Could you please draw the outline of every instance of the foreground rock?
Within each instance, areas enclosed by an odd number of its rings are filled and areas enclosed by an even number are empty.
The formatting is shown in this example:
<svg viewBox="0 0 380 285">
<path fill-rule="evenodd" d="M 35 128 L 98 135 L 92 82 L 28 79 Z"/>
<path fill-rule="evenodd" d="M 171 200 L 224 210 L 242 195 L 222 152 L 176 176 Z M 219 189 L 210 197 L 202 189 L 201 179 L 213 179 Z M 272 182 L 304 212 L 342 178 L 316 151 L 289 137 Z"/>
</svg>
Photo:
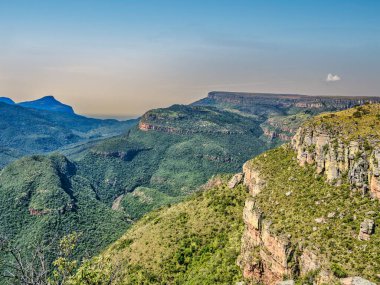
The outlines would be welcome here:
<svg viewBox="0 0 380 285">
<path fill-rule="evenodd" d="M 333 114 L 318 117 L 313 121 L 300 128 L 290 143 L 297 153 L 297 158 L 300 165 L 315 164 L 317 174 L 323 174 L 329 183 L 336 185 L 340 185 L 347 182 L 351 185 L 351 189 L 360 191 L 365 195 L 368 191 L 372 198 L 380 199 L 380 137 L 377 131 L 379 120 L 376 116 L 380 105 L 376 104 L 340 112 L 338 116 Z M 362 116 L 355 121 L 355 116 Z M 366 115 L 365 121 L 360 119 Z M 363 127 L 358 125 L 363 123 Z"/>
<path fill-rule="evenodd" d="M 344 285 L 376 285 L 376 284 L 364 279 L 360 277 L 349 277 L 351 278 L 347 278 L 341 279 L 341 284 Z"/>
<path fill-rule="evenodd" d="M 365 219 L 360 225 L 360 229 L 359 234 L 358 236 L 359 240 L 362 240 L 366 241 L 370 240 L 370 237 L 374 232 L 375 225 L 373 220 L 371 219 Z"/>
</svg>

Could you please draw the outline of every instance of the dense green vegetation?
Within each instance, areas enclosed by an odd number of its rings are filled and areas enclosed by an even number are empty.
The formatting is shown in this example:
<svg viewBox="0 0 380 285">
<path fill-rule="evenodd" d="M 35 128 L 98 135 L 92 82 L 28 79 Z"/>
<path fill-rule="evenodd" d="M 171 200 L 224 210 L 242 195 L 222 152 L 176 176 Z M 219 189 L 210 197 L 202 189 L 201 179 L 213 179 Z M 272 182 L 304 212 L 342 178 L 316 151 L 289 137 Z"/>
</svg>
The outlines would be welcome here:
<svg viewBox="0 0 380 285">
<path fill-rule="evenodd" d="M 78 273 L 73 284 L 88 284 L 89 279 L 103 280 L 100 284 L 106 284 L 112 274 L 113 279 L 112 284 L 233 284 L 242 279 L 240 270 L 236 264 L 236 260 L 240 250 L 240 240 L 243 229 L 242 212 L 247 192 L 243 186 L 239 186 L 232 190 L 226 187 L 226 178 L 216 177 L 213 188 L 197 193 L 185 201 L 174 206 L 168 206 L 150 213 L 145 216 L 132 227 L 123 237 L 113 244 L 103 253 L 89 263 L 85 263 Z"/>
<path fill-rule="evenodd" d="M 4 103 L 0 103 L 0 113 L 1 117 L 0 126 L 0 168 L 12 161 L 25 155 L 44 153 L 53 151 L 70 144 L 86 141 L 102 137 L 107 137 L 120 134 L 125 132 L 137 122 L 133 121 L 120 122 L 115 120 L 104 120 L 92 119 L 73 114 L 31 109 Z"/>
<path fill-rule="evenodd" d="M 380 224 L 379 201 L 350 190 L 349 185 L 343 185 L 338 187 L 327 184 L 323 176 L 316 176 L 314 166 L 300 167 L 297 163 L 293 149 L 282 147 L 268 152 L 250 161 L 255 168 L 259 170 L 260 174 L 266 181 L 266 186 L 256 198 L 259 207 L 266 214 L 266 218 L 273 222 L 273 230 L 280 234 L 291 235 L 293 243 L 311 249 L 325 258 L 336 275 L 361 276 L 373 280 L 380 269 L 380 232 L 376 231 L 369 241 L 361 241 L 357 238 L 361 222 L 366 218 L 374 219 L 376 225 Z M 322 222 L 316 222 L 318 218 L 323 218 Z"/>
<path fill-rule="evenodd" d="M 230 284 L 241 279 L 240 272 L 235 263 L 239 249 L 242 226 L 241 215 L 245 192 L 242 186 L 229 191 L 224 185 L 194 194 L 214 174 L 238 172 L 246 160 L 278 145 L 280 141 L 266 138 L 260 126 L 265 126 L 291 134 L 290 130 L 314 114 L 339 107 L 334 106 L 318 108 L 284 107 L 279 99 L 271 104 L 215 104 L 211 106 L 175 106 L 150 111 L 143 116 L 140 127 L 131 127 L 135 122 L 102 121 L 69 114 L 40 111 L 0 103 L 2 137 L 0 141 L 3 147 L 0 151 L 0 165 L 7 163 L 17 157 L 36 152 L 48 152 L 58 149 L 76 160 L 71 162 L 61 155 L 26 157 L 0 171 L 0 234 L 4 235 L 25 252 L 34 244 L 42 241 L 53 240 L 48 260 L 56 259 L 54 251 L 60 238 L 75 231 L 79 234 L 79 241 L 74 253 L 74 258 L 91 257 L 121 236 L 131 223 L 149 212 L 160 207 L 160 211 L 152 212 L 136 223 L 133 229 L 94 261 L 85 261 L 77 276 L 82 283 L 89 276 L 105 281 L 117 272 L 117 278 L 128 284 Z M 255 160 L 268 180 L 268 188 L 257 198 L 279 233 L 291 233 L 295 240 L 306 247 L 313 245 L 330 260 L 337 274 L 357 274 L 369 276 L 379 269 L 377 264 L 362 263 L 363 259 L 379 260 L 377 232 L 366 249 L 355 238 L 360 223 L 366 215 L 365 209 L 374 209 L 379 204 L 349 191 L 346 185 L 336 188 L 326 185 L 322 177 L 315 177 L 312 167 L 304 169 L 297 166 L 292 151 L 282 148 L 266 154 Z M 368 135 L 376 126 L 372 119 L 379 117 L 366 110 L 370 106 L 362 106 L 336 121 L 346 121 L 362 135 Z M 335 218 L 328 219 L 328 223 L 311 226 L 315 218 L 324 217 L 331 212 L 336 212 Z M 368 117 L 368 123 L 359 128 L 356 120 Z M 100 138 L 123 132 L 129 129 L 128 133 L 103 140 Z M 316 121 L 336 117 L 332 114 L 319 116 Z M 378 211 L 373 218 L 379 223 Z M 291 191 L 290 199 L 283 193 Z M 311 238 L 304 241 L 305 234 Z"/>
<path fill-rule="evenodd" d="M 78 258 L 90 256 L 98 252 L 111 242 L 119 237 L 129 226 L 125 216 L 112 210 L 99 200 L 89 181 L 77 175 L 75 165 L 59 154 L 50 156 L 34 156 L 21 159 L 11 164 L 0 172 L 0 231 L 1 237 L 5 237 L 24 252 L 31 251 L 32 246 L 46 241 L 52 244 L 48 258 L 52 260 L 54 256 L 54 248 L 61 237 L 75 231 L 81 234 L 80 239 L 75 255 Z M 2 260 L 8 256 L 0 256 Z"/>
<path fill-rule="evenodd" d="M 157 127 L 165 127 L 171 130 L 163 129 L 143 131 L 135 127 L 126 135 L 106 140 L 94 147 L 81 159 L 77 161 L 78 173 L 92 181 L 95 190 L 100 199 L 111 205 L 119 196 L 124 195 L 120 204 L 124 212 L 132 218 L 138 218 L 149 210 L 161 205 L 182 199 L 193 192 L 213 175 L 220 173 L 231 173 L 239 171 L 243 163 L 248 159 L 272 147 L 272 143 L 260 138 L 262 131 L 257 121 L 253 118 L 219 110 L 211 107 L 196 107 L 175 105 L 169 108 L 150 111 L 142 117 L 142 122 L 151 124 Z M 133 191 L 138 187 L 145 187 L 150 189 L 143 192 L 154 199 L 140 199 L 138 208 L 135 204 L 137 199 L 131 200 L 133 195 L 128 193 Z"/>
</svg>

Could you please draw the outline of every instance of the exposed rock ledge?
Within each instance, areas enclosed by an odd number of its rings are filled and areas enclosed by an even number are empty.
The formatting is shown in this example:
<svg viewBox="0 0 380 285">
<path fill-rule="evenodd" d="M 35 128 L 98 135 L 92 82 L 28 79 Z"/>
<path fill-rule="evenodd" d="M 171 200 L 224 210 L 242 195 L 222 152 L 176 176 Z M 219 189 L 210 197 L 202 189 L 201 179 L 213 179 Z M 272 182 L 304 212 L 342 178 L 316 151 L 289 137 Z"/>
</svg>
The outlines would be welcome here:
<svg viewBox="0 0 380 285">
<path fill-rule="evenodd" d="M 357 285 L 362 284 L 366 284 L 373 285 L 373 283 L 358 277 L 348 278 L 339 280 L 334 276 L 329 267 L 327 262 L 318 254 L 318 251 L 311 248 L 304 248 L 299 244 L 292 242 L 291 235 L 279 235 L 271 230 L 271 221 L 266 218 L 265 214 L 255 202 L 255 196 L 265 190 L 266 182 L 260 175 L 260 173 L 250 161 L 243 165 L 244 183 L 252 196 L 246 200 L 245 206 L 243 212 L 243 218 L 245 225 L 245 229 L 242 237 L 241 250 L 237 263 L 241 268 L 244 276 L 249 284 L 259 284 L 272 285 L 279 284 L 286 277 L 302 277 L 317 272 L 318 274 L 315 278 L 315 285 L 326 284 L 353 284 Z M 358 280 L 366 283 L 357 283 Z"/>
<path fill-rule="evenodd" d="M 286 276 L 303 276 L 313 271 L 320 270 L 319 276 L 317 278 L 318 284 L 329 283 L 334 278 L 330 272 L 326 270 L 321 270 L 323 262 L 315 253 L 308 249 L 304 249 L 296 244 L 292 244 L 289 236 L 279 236 L 271 231 L 271 222 L 265 218 L 264 213 L 255 204 L 254 197 L 247 199 L 244 210 L 243 217 L 245 225 L 245 230 L 242 237 L 241 254 L 238 260 L 238 264 L 242 269 L 244 278 L 252 282 L 261 282 L 267 285 L 277 284 Z"/>
<path fill-rule="evenodd" d="M 353 190 L 357 189 L 365 193 L 369 192 L 372 197 L 380 199 L 380 149 L 376 141 L 370 142 L 364 139 L 359 139 L 347 142 L 343 142 L 340 138 L 319 127 L 308 126 L 300 128 L 290 143 L 297 153 L 297 158 L 300 165 L 311 164 L 316 164 L 316 170 L 317 174 L 324 174 L 329 183 L 338 185 L 347 181 Z"/>
</svg>

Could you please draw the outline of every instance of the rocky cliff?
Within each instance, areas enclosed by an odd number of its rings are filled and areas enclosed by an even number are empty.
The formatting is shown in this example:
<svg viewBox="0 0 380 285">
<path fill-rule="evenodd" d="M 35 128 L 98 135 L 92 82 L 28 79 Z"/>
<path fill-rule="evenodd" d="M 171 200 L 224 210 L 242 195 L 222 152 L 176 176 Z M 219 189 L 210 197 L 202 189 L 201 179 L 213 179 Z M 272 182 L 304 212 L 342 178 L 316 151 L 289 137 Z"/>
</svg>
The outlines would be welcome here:
<svg viewBox="0 0 380 285">
<path fill-rule="evenodd" d="M 324 112 L 344 110 L 359 105 L 380 102 L 380 97 L 358 97 L 326 96 L 310 96 L 294 94 L 249 93 L 215 91 L 209 93 L 207 98 L 202 99 L 192 104 L 194 106 L 212 106 L 221 109 L 232 110 L 239 113 L 253 115 L 261 122 L 261 127 L 268 140 L 289 141 L 293 136 L 298 128 L 308 119 L 313 116 Z"/>
<path fill-rule="evenodd" d="M 325 175 L 328 182 L 337 185 L 348 182 L 353 190 L 358 190 L 365 194 L 368 192 L 374 198 L 380 199 L 380 171 L 379 167 L 380 153 L 380 142 L 377 129 L 379 124 L 379 120 L 378 115 L 380 111 L 380 105 L 373 105 L 352 109 L 338 114 L 324 115 L 318 117 L 298 130 L 291 143 L 293 148 L 297 153 L 297 158 L 300 165 L 311 164 L 316 164 L 316 173 Z"/>
<path fill-rule="evenodd" d="M 380 241 L 380 236 L 375 227 L 380 221 L 379 206 L 379 161 L 380 155 L 378 130 L 380 106 L 375 104 L 351 109 L 334 114 L 323 114 L 308 122 L 297 131 L 290 144 L 264 154 L 243 165 L 244 181 L 251 197 L 246 200 L 243 216 L 245 227 L 238 264 L 249 284 L 286 284 L 281 280 L 292 279 L 299 284 L 376 284 L 356 276 L 358 275 L 373 281 L 380 281 L 378 258 Z"/>
</svg>

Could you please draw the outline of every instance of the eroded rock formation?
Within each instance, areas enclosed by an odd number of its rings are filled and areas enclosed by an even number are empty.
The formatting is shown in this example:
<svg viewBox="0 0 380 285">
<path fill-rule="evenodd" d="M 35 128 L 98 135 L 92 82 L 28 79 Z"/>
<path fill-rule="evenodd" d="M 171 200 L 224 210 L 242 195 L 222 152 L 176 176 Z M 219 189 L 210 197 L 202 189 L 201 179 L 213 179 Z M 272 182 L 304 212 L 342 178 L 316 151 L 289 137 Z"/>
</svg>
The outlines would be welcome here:
<svg viewBox="0 0 380 285">
<path fill-rule="evenodd" d="M 267 183 L 260 173 L 260 170 L 251 160 L 243 165 L 244 181 L 251 196 L 245 203 L 243 217 L 245 225 L 245 230 L 242 237 L 241 254 L 237 262 L 243 272 L 244 277 L 252 284 L 261 283 L 267 285 L 286 284 L 292 280 L 282 281 L 286 277 L 292 277 L 297 278 L 314 274 L 314 284 L 362 284 L 374 284 L 359 277 L 346 278 L 340 280 L 332 273 L 329 262 L 318 250 L 311 247 L 305 248 L 293 241 L 291 236 L 285 233 L 279 234 L 271 230 L 271 221 L 256 202 L 255 197 L 261 192 L 266 190 Z M 317 127 L 307 127 L 299 129 L 291 142 L 291 146 L 296 152 L 298 161 L 301 166 L 309 164 L 314 164 L 317 174 L 325 175 L 328 184 L 337 185 L 348 182 L 352 190 L 362 191 L 363 195 L 368 193 L 374 198 L 380 198 L 379 162 L 380 158 L 380 150 L 377 146 L 377 141 L 370 141 L 360 138 L 349 141 L 343 141 L 339 136 Z M 373 219 L 365 219 L 361 224 L 358 239 L 368 242 L 375 229 L 375 225 Z M 331 219 L 336 216 L 337 212 L 329 212 L 326 219 Z M 316 223 L 325 223 L 325 217 L 316 219 Z M 285 196 L 291 196 L 292 192 L 288 192 Z"/>
<path fill-rule="evenodd" d="M 353 190 L 359 190 L 365 193 L 369 192 L 372 197 L 380 199 L 380 182 L 379 178 L 380 174 L 380 149 L 377 141 L 370 141 L 364 138 L 360 138 L 350 141 L 345 141 L 336 134 L 330 132 L 320 127 L 307 126 L 300 128 L 292 139 L 291 144 L 297 154 L 297 158 L 300 165 L 315 164 L 317 174 L 324 174 L 329 183 L 339 185 L 344 182 L 348 182 Z"/>
</svg>

